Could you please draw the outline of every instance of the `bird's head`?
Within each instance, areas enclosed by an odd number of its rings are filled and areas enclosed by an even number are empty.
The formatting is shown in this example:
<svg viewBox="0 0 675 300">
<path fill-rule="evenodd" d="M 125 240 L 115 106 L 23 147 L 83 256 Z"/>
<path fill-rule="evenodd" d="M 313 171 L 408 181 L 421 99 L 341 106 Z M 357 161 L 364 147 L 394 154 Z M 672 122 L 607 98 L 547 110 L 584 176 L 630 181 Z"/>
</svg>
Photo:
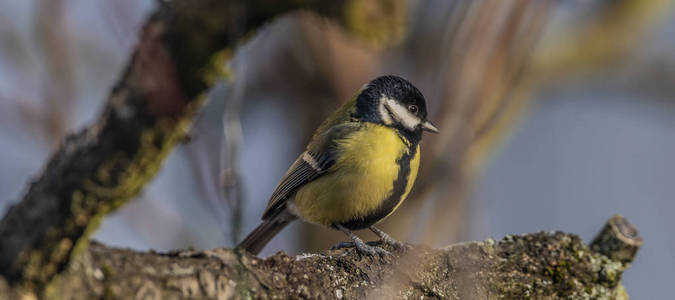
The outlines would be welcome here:
<svg viewBox="0 0 675 300">
<path fill-rule="evenodd" d="M 426 131 L 437 133 L 438 129 L 433 124 L 427 120 L 427 116 L 426 105 L 424 97 L 418 89 L 408 81 L 398 76 L 389 75 L 379 77 L 364 85 L 357 96 L 355 116 L 361 120 L 381 124 L 395 128 L 406 133 L 421 136 L 422 131 Z"/>
</svg>

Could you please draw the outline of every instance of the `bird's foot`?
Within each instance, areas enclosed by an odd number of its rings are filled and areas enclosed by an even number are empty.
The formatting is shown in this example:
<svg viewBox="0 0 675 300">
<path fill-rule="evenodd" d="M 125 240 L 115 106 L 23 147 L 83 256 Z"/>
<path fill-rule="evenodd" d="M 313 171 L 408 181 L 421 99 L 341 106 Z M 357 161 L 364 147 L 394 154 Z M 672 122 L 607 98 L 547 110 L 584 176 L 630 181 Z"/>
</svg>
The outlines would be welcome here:
<svg viewBox="0 0 675 300">
<path fill-rule="evenodd" d="M 401 249 L 406 251 L 412 249 L 412 245 L 408 243 L 399 241 L 394 239 L 383 231 L 375 227 L 371 226 L 369 229 L 374 233 L 380 238 L 382 242 L 393 247 L 397 249 Z"/>
<path fill-rule="evenodd" d="M 378 246 L 372 245 L 365 243 L 359 239 L 359 242 L 341 242 L 331 247 L 331 250 L 350 248 L 355 247 L 359 253 L 366 255 L 373 256 L 381 256 L 383 257 L 392 255 L 390 252 Z"/>
<path fill-rule="evenodd" d="M 334 245 L 329 249 L 334 250 L 349 248 L 355 247 L 355 244 L 352 242 L 346 242 L 342 241 Z"/>
<path fill-rule="evenodd" d="M 332 247 L 331 249 L 339 249 L 351 247 L 355 247 L 359 253 L 370 256 L 378 256 L 385 257 L 393 255 L 388 251 L 378 246 L 369 245 L 365 243 L 348 229 L 340 225 L 335 225 L 336 228 L 346 233 L 350 238 L 353 242 L 341 242 Z"/>
</svg>

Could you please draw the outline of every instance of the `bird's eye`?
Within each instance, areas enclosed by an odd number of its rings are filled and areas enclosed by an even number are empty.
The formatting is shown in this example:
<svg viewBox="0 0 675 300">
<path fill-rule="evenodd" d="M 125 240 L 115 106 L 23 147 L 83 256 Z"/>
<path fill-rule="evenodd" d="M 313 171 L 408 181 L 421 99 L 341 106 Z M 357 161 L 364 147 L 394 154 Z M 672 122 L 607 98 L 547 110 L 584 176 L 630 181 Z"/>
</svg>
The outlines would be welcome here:
<svg viewBox="0 0 675 300">
<path fill-rule="evenodd" d="M 416 113 L 418 110 L 418 106 L 414 105 L 410 105 L 409 104 L 408 109 L 411 113 Z"/>
</svg>

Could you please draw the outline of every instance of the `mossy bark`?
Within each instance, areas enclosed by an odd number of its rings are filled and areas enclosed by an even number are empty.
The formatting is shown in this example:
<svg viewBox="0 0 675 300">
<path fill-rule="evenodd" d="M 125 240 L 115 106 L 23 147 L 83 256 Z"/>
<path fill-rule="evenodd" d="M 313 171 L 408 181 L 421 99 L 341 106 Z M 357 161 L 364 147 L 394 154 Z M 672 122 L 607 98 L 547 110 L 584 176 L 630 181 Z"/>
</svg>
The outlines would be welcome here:
<svg viewBox="0 0 675 300">
<path fill-rule="evenodd" d="M 368 257 L 360 255 L 352 248 L 297 256 L 289 256 L 281 252 L 265 259 L 252 256 L 239 250 L 221 249 L 202 251 L 186 250 L 167 253 L 143 252 L 109 248 L 95 242 L 72 263 L 67 271 L 51 284 L 45 298 L 63 299 L 269 299 L 472 299 L 627 299 L 620 277 L 628 264 L 592 250 L 576 235 L 557 232 L 541 232 L 516 236 L 508 236 L 499 241 L 491 240 L 458 244 L 439 249 L 418 246 L 406 251 L 388 248 L 394 255 L 390 257 Z M 14 290 L 0 283 L 0 298 L 17 296 Z"/>
</svg>

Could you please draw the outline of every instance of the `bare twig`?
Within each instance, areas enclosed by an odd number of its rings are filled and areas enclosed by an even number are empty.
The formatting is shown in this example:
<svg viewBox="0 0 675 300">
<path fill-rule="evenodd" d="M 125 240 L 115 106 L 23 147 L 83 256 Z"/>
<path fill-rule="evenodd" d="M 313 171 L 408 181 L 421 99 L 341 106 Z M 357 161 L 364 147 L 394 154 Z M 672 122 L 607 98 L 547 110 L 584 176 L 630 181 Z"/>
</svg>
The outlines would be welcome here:
<svg viewBox="0 0 675 300">
<path fill-rule="evenodd" d="M 243 136 L 240 115 L 241 107 L 244 100 L 244 93 L 246 82 L 246 57 L 245 53 L 240 53 L 241 65 L 236 66 L 235 71 L 239 80 L 235 81 L 231 91 L 225 102 L 225 110 L 223 116 L 223 131 L 220 158 L 220 187 L 222 197 L 229 205 L 231 209 L 230 237 L 233 244 L 237 244 L 240 240 L 242 225 L 242 217 L 244 205 L 244 198 L 241 180 L 241 176 L 238 170 L 238 160 L 242 145 Z"/>
</svg>

